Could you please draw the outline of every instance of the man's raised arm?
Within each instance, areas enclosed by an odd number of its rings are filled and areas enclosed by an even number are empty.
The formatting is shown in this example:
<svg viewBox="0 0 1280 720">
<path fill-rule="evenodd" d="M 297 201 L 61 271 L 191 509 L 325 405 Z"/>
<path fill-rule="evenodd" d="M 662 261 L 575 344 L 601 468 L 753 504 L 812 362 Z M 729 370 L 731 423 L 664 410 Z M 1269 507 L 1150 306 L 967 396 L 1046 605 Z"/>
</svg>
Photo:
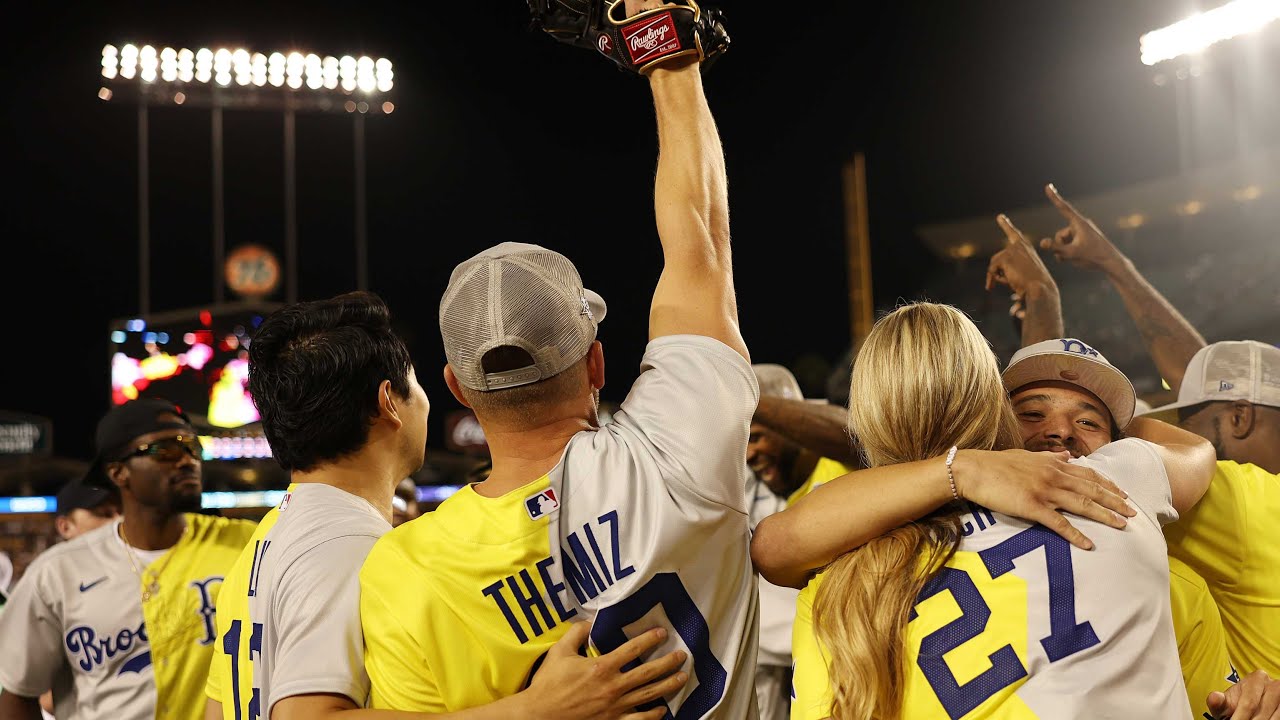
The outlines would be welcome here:
<svg viewBox="0 0 1280 720">
<path fill-rule="evenodd" d="M 1103 271 L 1119 293 L 1129 314 L 1137 325 L 1147 349 L 1161 375 L 1176 393 L 1179 388 L 1190 360 L 1206 344 L 1203 337 L 1167 299 L 1144 278 L 1131 261 L 1116 248 L 1090 219 L 1084 216 L 1050 184 L 1045 189 L 1046 195 L 1068 224 L 1051 238 L 1041 240 L 1041 247 L 1052 251 L 1059 261 L 1066 260 L 1086 269 Z"/>
<path fill-rule="evenodd" d="M 650 339 L 677 334 L 698 334 L 718 339 L 750 360 L 739 328 L 732 272 L 726 171 L 719 136 L 704 94 L 697 58 L 689 57 L 660 64 L 648 73 L 656 111 L 660 151 L 655 184 L 655 208 L 658 232 L 664 252 L 664 267 L 656 288 L 650 312 Z M 626 0 L 628 15 L 660 6 L 661 2 Z"/>
<path fill-rule="evenodd" d="M 1031 243 L 1005 214 L 997 216 L 997 222 L 1006 235 L 1008 245 L 991 258 L 986 278 L 986 289 L 991 290 L 996 283 L 1009 286 L 1013 290 L 1016 300 L 1011 312 L 1022 322 L 1021 346 L 1025 347 L 1040 342 L 1064 337 L 1065 333 L 1058 287 Z"/>
</svg>

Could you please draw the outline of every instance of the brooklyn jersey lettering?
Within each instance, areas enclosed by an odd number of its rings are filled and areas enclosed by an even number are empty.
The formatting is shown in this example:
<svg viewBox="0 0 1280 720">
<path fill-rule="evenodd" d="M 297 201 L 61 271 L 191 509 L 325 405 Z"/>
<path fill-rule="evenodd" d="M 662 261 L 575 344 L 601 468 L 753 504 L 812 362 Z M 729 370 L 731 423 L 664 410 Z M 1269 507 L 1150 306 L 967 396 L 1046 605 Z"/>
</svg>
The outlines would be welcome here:
<svg viewBox="0 0 1280 720">
<path fill-rule="evenodd" d="M 17 695 L 33 698 L 51 689 L 58 717 L 140 720 L 161 717 L 199 717 L 203 710 L 204 695 L 190 692 L 195 683 L 201 686 L 214 640 L 213 619 L 222 581 L 234 555 L 238 554 L 253 527 L 251 523 L 201 515 L 186 515 L 187 527 L 180 541 L 167 551 L 151 553 L 160 559 L 151 562 L 141 550 L 143 581 L 137 576 L 118 533 L 118 523 L 111 523 L 46 551 L 31 564 L 0 616 L 0 645 L 24 651 L 0 653 L 0 687 Z M 141 600 L 142 583 L 154 580 L 161 589 L 144 604 Z"/>
</svg>

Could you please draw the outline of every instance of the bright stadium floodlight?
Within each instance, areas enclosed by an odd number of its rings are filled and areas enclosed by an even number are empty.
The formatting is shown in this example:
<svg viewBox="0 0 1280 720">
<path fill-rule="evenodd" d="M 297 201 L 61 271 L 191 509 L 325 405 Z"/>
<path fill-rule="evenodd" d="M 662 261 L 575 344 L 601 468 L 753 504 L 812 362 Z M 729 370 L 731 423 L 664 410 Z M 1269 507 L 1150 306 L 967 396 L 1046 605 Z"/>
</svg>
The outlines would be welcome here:
<svg viewBox="0 0 1280 720">
<path fill-rule="evenodd" d="M 393 64 L 386 58 L 347 55 L 327 56 L 296 51 L 263 53 L 232 47 L 192 49 L 131 44 L 103 45 L 99 73 L 111 98 L 150 98 L 151 102 L 173 102 L 179 92 L 199 108 L 215 104 L 227 107 L 275 107 L 284 102 L 281 95 L 269 93 L 270 88 L 297 91 L 291 103 L 295 109 L 343 112 L 346 95 L 360 94 L 367 96 L 390 93 L 394 85 Z M 372 97 L 368 104 L 375 112 L 382 107 L 383 98 Z M 129 88 L 133 94 L 118 95 Z"/>
<path fill-rule="evenodd" d="M 1141 62 L 1149 66 L 1184 55 L 1199 52 L 1218 42 L 1259 30 L 1280 17 L 1280 3 L 1275 0 L 1233 0 L 1219 7 L 1190 17 L 1177 23 L 1142 35 L 1140 39 Z"/>
<path fill-rule="evenodd" d="M 179 48 L 128 43 L 102 45 L 97 96 L 102 102 L 136 104 L 138 121 L 139 310 L 149 312 L 150 272 L 149 108 L 163 106 L 202 108 L 211 112 L 211 138 L 213 202 L 214 268 L 221 268 L 225 241 L 222 190 L 225 183 L 222 166 L 223 111 L 238 109 L 281 112 L 284 118 L 286 295 L 290 303 L 296 301 L 296 184 L 295 115 L 300 112 L 342 113 L 353 115 L 356 211 L 357 289 L 367 288 L 364 117 L 369 114 L 390 115 L 396 108 L 387 95 L 392 90 L 394 73 L 390 59 L 347 55 L 322 55 L 294 50 L 263 53 L 244 48 Z M 221 304 L 224 283 L 215 277 L 214 300 Z"/>
<path fill-rule="evenodd" d="M 106 45 L 103 50 L 101 64 L 102 68 L 102 76 L 109 80 L 114 79 L 119 73 L 119 58 L 117 49 L 111 45 Z"/>
</svg>

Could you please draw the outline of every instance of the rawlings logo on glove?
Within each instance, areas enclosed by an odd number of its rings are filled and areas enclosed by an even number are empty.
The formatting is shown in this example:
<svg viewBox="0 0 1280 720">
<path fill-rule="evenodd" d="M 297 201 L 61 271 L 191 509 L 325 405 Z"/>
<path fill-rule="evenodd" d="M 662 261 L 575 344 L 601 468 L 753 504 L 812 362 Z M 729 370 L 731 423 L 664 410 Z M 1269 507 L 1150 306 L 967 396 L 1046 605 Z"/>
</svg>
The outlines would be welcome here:
<svg viewBox="0 0 1280 720">
<path fill-rule="evenodd" d="M 718 10 L 700 7 L 694 0 L 679 0 L 627 17 L 623 0 L 527 0 L 535 27 L 545 31 L 558 41 L 581 47 L 590 47 L 612 60 L 621 68 L 638 73 L 645 73 L 662 62 L 696 54 L 704 71 L 728 48 L 729 39 Z"/>
<path fill-rule="evenodd" d="M 682 49 L 671 13 L 665 12 L 656 17 L 631 24 L 621 28 L 621 33 L 627 44 L 632 65 L 644 65 L 656 58 L 671 55 Z"/>
</svg>

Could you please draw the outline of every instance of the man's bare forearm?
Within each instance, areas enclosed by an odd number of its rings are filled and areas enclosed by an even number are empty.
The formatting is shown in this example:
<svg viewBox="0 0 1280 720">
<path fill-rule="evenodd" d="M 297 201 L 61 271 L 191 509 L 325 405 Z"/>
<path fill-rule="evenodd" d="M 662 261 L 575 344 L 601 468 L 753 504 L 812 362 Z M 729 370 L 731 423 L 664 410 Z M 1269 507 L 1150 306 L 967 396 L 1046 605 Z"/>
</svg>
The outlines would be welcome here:
<svg viewBox="0 0 1280 720">
<path fill-rule="evenodd" d="M 664 255 L 664 267 L 656 287 L 650 314 L 650 338 L 681 334 L 702 335 L 718 339 L 749 360 L 749 354 L 739 328 L 732 275 L 727 188 L 724 159 L 716 126 L 703 92 L 700 71 L 695 61 L 682 65 L 675 61 L 652 71 L 650 81 L 656 110 L 660 149 L 655 186 L 655 215 Z"/>
<path fill-rule="evenodd" d="M 1107 268 L 1106 273 L 1123 300 L 1127 311 L 1137 325 L 1147 349 L 1161 375 L 1175 392 L 1179 389 L 1190 360 L 1206 343 L 1203 337 L 1167 299 L 1145 279 L 1128 258 L 1120 257 Z"/>
<path fill-rule="evenodd" d="M 1207 440 L 1182 428 L 1147 417 L 1139 417 L 1134 419 L 1125 431 L 1126 436 L 1141 439 L 1159 446 L 1157 451 L 1164 463 L 1171 491 L 1172 504 L 1179 513 L 1187 512 L 1201 497 L 1207 489 L 1216 468 L 1216 455 L 1213 445 Z"/>
<path fill-rule="evenodd" d="M 705 98 L 698 66 L 693 63 L 670 69 L 659 67 L 650 74 L 650 82 L 656 109 L 660 151 L 655 188 L 655 206 L 660 237 L 668 257 L 685 253 L 703 254 L 708 248 L 716 253 L 728 253 L 729 233 L 727 183 L 723 153 L 715 123 Z"/>
<path fill-rule="evenodd" d="M 1025 315 L 1022 321 L 1022 347 L 1045 341 L 1064 337 L 1065 332 L 1059 293 L 1056 287 L 1035 286 L 1028 289 L 1022 299 Z"/>
<path fill-rule="evenodd" d="M 840 406 L 762 395 L 753 420 L 817 455 L 835 460 L 853 467 L 862 466 L 860 454 L 847 431 L 847 411 Z"/>
</svg>

